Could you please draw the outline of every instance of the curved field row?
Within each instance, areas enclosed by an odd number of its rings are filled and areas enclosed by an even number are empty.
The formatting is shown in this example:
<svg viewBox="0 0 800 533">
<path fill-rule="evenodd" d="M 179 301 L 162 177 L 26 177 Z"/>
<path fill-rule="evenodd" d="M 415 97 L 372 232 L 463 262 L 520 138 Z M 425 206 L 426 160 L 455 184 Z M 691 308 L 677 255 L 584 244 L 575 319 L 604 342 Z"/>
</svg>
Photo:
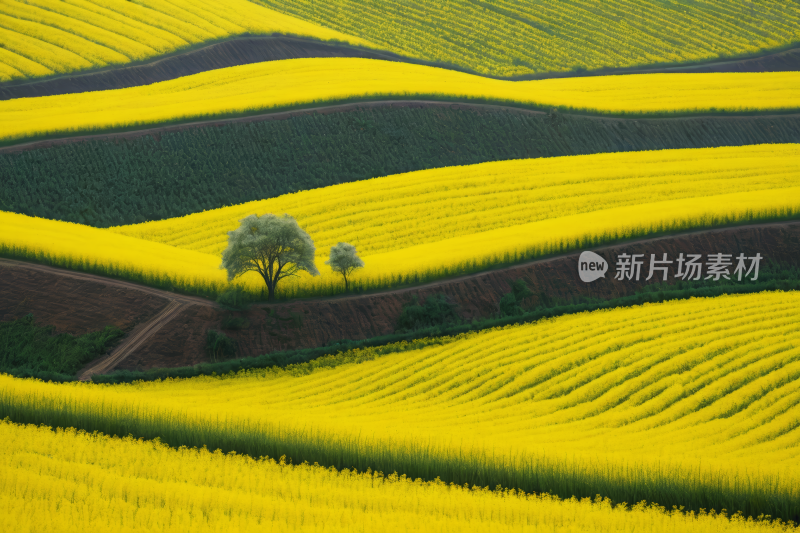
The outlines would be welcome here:
<svg viewBox="0 0 800 533">
<path fill-rule="evenodd" d="M 139 61 L 201 43 L 244 33 L 262 34 L 275 32 L 312 37 L 324 40 L 339 40 L 361 45 L 370 45 L 367 41 L 277 12 L 246 0 L 209 1 L 205 0 L 175 0 L 168 2 L 145 0 L 8 0 L 0 4 L 0 81 L 37 77 Z"/>
<path fill-rule="evenodd" d="M 386 49 L 409 56 L 452 64 L 486 74 L 510 76 L 575 68 L 592 69 L 702 60 L 753 52 L 800 40 L 800 12 L 797 2 L 780 0 L 680 2 L 577 0 L 546 2 L 530 0 L 490 0 L 477 3 L 466 0 L 414 3 L 395 0 L 346 0 L 330 3 L 307 0 L 261 0 L 262 5 L 366 39 Z"/>
<path fill-rule="evenodd" d="M 145 86 L 99 92 L 17 99 L 0 102 L 0 142 L 34 137 L 61 135 L 118 128 L 131 128 L 173 121 L 183 121 L 235 114 L 255 114 L 272 110 L 341 101 L 421 98 L 487 101 L 548 109 L 552 107 L 603 114 L 657 115 L 788 111 L 800 108 L 800 73 L 653 74 L 541 80 L 516 82 L 492 79 L 433 67 L 359 58 L 324 58 L 276 61 L 221 69 Z"/>
<path fill-rule="evenodd" d="M 106 230 L 0 212 L 0 219 L 7 230 L 0 238 L 4 253 L 18 257 L 45 258 L 57 264 L 94 270 L 155 283 L 168 279 L 179 287 L 213 293 L 227 285 L 224 272 L 218 268 L 229 231 L 237 228 L 239 220 L 250 214 L 290 213 L 315 240 L 320 277 L 305 276 L 284 282 L 280 290 L 282 297 L 326 295 L 343 291 L 343 281 L 324 265 L 329 247 L 341 241 L 355 244 L 367 266 L 353 281 L 364 289 L 388 288 L 410 281 L 420 282 L 482 270 L 498 264 L 525 260 L 626 238 L 642 237 L 662 232 L 795 217 L 800 214 L 800 161 L 797 144 L 708 149 L 655 151 L 498 162 L 414 172 L 318 189 L 166 220 Z M 264 282 L 253 272 L 241 278 L 245 287 L 259 295 Z"/>
<path fill-rule="evenodd" d="M 286 369 L 262 369 L 231 375 L 108 386 L 68 384 L 58 385 L 0 377 L 0 408 L 14 420 L 33 420 L 162 438 L 172 444 L 220 446 L 257 456 L 284 454 L 300 459 L 406 473 L 412 476 L 517 487 L 568 496 L 601 494 L 619 502 L 645 499 L 666 504 L 793 516 L 800 496 L 800 402 L 800 332 L 798 328 L 800 294 L 779 292 L 678 301 L 566 316 L 537 323 L 461 335 L 421 349 L 380 356 L 361 350 Z"/>
<path fill-rule="evenodd" d="M 256 461 L 246 456 L 217 454 L 201 449 L 171 449 L 162 444 L 32 426 L 20 426 L 0 421 L 3 446 L 0 452 L 0 527 L 7 531 L 127 531 L 139 529 L 168 532 L 313 531 L 521 531 L 546 530 L 566 533 L 577 530 L 591 532 L 607 531 L 657 533 L 676 531 L 697 532 L 753 533 L 786 531 L 790 528 L 772 522 L 747 522 L 739 517 L 669 513 L 662 507 L 639 505 L 632 510 L 612 507 L 608 501 L 577 501 L 476 487 L 466 488 L 393 476 L 304 465 L 294 466 L 273 460 Z"/>
</svg>

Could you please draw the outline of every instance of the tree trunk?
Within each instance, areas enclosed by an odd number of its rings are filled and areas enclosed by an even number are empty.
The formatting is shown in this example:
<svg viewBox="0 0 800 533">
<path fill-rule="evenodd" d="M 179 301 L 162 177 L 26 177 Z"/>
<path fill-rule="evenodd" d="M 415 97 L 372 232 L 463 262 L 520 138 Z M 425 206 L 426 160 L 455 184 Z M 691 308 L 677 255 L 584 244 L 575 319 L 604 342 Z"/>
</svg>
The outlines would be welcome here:
<svg viewBox="0 0 800 533">
<path fill-rule="evenodd" d="M 345 292 L 349 292 L 349 287 L 348 280 L 346 274 L 343 274 L 344 279 L 345 283 Z"/>
<path fill-rule="evenodd" d="M 267 287 L 268 293 L 268 301 L 273 301 L 274 299 L 275 289 L 273 281 L 268 274 L 264 274 L 266 275 L 262 275 L 263 278 Z"/>
</svg>

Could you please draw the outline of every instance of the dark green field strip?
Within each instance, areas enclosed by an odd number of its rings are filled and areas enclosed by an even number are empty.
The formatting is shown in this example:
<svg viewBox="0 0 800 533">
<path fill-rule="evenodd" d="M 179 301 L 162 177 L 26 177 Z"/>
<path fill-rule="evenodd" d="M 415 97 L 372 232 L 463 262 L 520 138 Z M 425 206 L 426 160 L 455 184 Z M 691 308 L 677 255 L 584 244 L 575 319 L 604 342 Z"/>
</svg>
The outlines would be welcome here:
<svg viewBox="0 0 800 533">
<path fill-rule="evenodd" d="M 217 69 L 260 62 L 300 58 L 343 57 L 369 58 L 414 63 L 453 69 L 480 75 L 486 75 L 464 68 L 401 56 L 391 53 L 346 45 L 326 43 L 309 39 L 280 36 L 253 36 L 232 38 L 189 51 L 170 55 L 144 64 L 106 68 L 95 72 L 77 73 L 33 81 L 25 80 L 0 84 L 0 100 L 28 97 L 35 97 L 118 89 L 150 84 Z M 685 66 L 654 68 L 630 68 L 604 69 L 592 71 L 579 70 L 526 75 L 509 78 L 498 76 L 487 76 L 500 79 L 527 80 L 624 74 L 678 72 L 686 73 L 733 72 L 771 72 L 800 70 L 800 47 L 748 59 L 708 62 Z"/>
<path fill-rule="evenodd" d="M 627 151 L 800 142 L 800 116 L 684 118 L 632 120 L 535 113 L 495 108 L 446 104 L 412 107 L 367 107 L 340 113 L 299 115 L 286 119 L 190 128 L 148 136 L 84 141 L 12 153 L 0 153 L 0 210 L 103 227 L 163 219 L 288 193 L 409 171 L 499 160 Z"/>
</svg>

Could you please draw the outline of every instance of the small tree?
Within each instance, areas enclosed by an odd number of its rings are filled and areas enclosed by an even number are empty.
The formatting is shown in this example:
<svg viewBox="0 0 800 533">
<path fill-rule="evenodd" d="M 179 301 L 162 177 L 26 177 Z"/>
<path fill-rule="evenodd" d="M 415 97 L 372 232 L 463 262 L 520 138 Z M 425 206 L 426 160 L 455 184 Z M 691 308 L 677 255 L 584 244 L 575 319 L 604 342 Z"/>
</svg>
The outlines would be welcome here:
<svg viewBox="0 0 800 533">
<path fill-rule="evenodd" d="M 344 278 L 346 291 L 350 290 L 348 276 L 357 269 L 364 267 L 364 262 L 358 256 L 354 246 L 347 243 L 340 242 L 335 246 L 331 247 L 330 258 L 325 264 L 329 265 L 333 271 L 342 274 Z"/>
<path fill-rule="evenodd" d="M 229 237 L 228 245 L 223 254 L 221 268 L 226 269 L 229 281 L 249 271 L 256 271 L 262 276 L 268 289 L 268 300 L 274 300 L 277 286 L 282 279 L 296 275 L 303 270 L 314 276 L 320 275 L 314 263 L 315 247 L 311 238 L 297 223 L 292 217 L 286 214 L 281 217 L 271 214 L 266 214 L 262 216 L 251 215 L 241 220 L 240 227 L 228 233 Z"/>
</svg>

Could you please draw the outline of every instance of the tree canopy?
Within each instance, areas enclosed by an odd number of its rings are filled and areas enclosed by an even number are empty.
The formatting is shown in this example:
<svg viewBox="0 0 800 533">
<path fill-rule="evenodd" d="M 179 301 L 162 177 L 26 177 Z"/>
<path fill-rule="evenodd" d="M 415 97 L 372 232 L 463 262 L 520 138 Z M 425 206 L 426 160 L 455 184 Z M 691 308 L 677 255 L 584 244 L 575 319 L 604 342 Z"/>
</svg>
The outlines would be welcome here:
<svg viewBox="0 0 800 533">
<path fill-rule="evenodd" d="M 239 228 L 228 233 L 229 238 L 227 247 L 223 253 L 221 268 L 226 268 L 229 282 L 248 271 L 258 272 L 264 280 L 268 290 L 268 299 L 274 300 L 278 283 L 283 279 L 296 275 L 302 270 L 314 276 L 320 275 L 314 263 L 315 247 L 311 238 L 290 215 L 277 216 L 273 214 L 258 216 L 254 214 L 242 219 Z"/>
<path fill-rule="evenodd" d="M 349 290 L 349 282 L 348 278 L 353 271 L 364 267 L 364 262 L 358 257 L 357 252 L 354 246 L 348 243 L 339 242 L 336 246 L 331 247 L 329 260 L 324 263 L 331 267 L 333 271 L 343 275 L 345 283 L 345 291 Z"/>
</svg>

